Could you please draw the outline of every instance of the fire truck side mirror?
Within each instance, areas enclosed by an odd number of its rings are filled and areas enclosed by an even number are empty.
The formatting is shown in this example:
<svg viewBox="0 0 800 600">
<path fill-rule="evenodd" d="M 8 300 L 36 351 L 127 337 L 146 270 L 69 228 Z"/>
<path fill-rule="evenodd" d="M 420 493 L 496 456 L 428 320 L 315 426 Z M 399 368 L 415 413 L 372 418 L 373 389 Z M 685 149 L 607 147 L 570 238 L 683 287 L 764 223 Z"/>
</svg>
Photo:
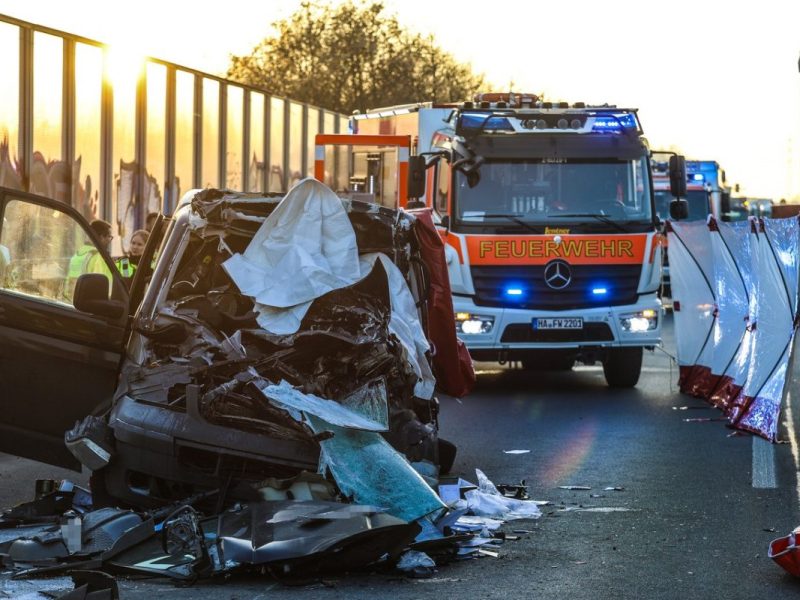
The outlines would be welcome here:
<svg viewBox="0 0 800 600">
<path fill-rule="evenodd" d="M 687 192 L 687 179 L 685 157 L 681 155 L 672 155 L 669 160 L 669 169 L 670 191 L 673 197 L 680 198 L 685 197 Z"/>
<path fill-rule="evenodd" d="M 678 220 L 685 219 L 689 216 L 688 203 L 686 200 L 678 199 L 671 201 L 669 206 L 670 216 L 673 220 Z"/>
<path fill-rule="evenodd" d="M 408 165 L 407 194 L 409 198 L 419 198 L 424 196 L 426 184 L 425 178 L 426 168 L 426 160 L 424 156 L 409 156 Z"/>
</svg>

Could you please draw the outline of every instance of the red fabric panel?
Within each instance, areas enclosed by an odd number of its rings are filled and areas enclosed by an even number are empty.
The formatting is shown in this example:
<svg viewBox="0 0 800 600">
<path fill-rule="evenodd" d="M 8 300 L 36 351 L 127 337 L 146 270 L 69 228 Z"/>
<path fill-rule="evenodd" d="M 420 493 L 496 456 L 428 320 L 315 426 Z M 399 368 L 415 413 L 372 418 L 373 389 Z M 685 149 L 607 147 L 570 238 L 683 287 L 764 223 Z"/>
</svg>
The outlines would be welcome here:
<svg viewBox="0 0 800 600">
<path fill-rule="evenodd" d="M 718 383 L 720 376 L 713 374 L 710 368 L 699 365 L 695 365 L 685 383 L 686 393 L 704 399 L 709 400 L 711 395 Z"/>
<path fill-rule="evenodd" d="M 711 395 L 710 400 L 713 405 L 721 409 L 727 413 L 730 409 L 734 400 L 741 392 L 742 386 L 736 384 L 732 378 L 728 376 L 723 376 L 716 388 Z"/>
<path fill-rule="evenodd" d="M 455 397 L 462 397 L 472 390 L 476 381 L 472 360 L 464 343 L 456 336 L 454 311 L 443 242 L 434 224 L 430 209 L 408 211 L 417 218 L 415 228 L 423 260 L 427 266 L 430 278 L 430 287 L 428 295 L 428 315 L 429 319 L 428 334 L 432 350 L 433 368 L 438 387 L 442 392 Z"/>
<path fill-rule="evenodd" d="M 683 393 L 688 393 L 688 389 L 687 385 L 691 375 L 691 372 L 695 366 L 679 366 L 679 377 L 678 382 L 679 390 Z"/>
</svg>

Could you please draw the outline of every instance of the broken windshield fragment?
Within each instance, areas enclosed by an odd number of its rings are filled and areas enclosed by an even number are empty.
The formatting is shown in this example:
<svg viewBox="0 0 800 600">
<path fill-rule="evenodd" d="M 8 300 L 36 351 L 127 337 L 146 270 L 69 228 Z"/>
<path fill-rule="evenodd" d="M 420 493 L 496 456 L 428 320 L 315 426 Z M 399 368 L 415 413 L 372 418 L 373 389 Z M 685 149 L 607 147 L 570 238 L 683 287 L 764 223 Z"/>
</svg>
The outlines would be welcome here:
<svg viewBox="0 0 800 600">
<path fill-rule="evenodd" d="M 357 503 L 384 507 L 389 514 L 410 522 L 429 514 L 443 510 L 445 506 L 419 474 L 415 471 L 404 457 L 397 452 L 377 433 L 345 429 L 328 423 L 311 415 L 309 421 L 313 432 L 332 431 L 333 437 L 321 442 L 320 463 L 321 472 L 329 469 L 343 494 L 354 499 Z"/>
</svg>

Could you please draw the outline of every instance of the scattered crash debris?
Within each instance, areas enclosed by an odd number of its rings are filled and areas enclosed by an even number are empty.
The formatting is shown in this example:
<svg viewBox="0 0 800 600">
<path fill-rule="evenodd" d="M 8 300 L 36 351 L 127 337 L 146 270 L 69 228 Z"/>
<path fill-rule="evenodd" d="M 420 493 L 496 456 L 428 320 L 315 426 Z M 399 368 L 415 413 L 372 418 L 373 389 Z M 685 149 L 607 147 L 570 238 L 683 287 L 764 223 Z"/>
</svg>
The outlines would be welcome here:
<svg viewBox="0 0 800 600">
<path fill-rule="evenodd" d="M 77 570 L 100 571 L 114 575 L 142 575 L 166 577 L 188 584 L 203 578 L 240 573 L 266 573 L 279 580 L 307 580 L 327 574 L 361 570 L 396 569 L 409 576 L 426 577 L 436 573 L 436 567 L 455 559 L 498 557 L 502 543 L 520 538 L 499 531 L 505 520 L 538 517 L 536 503 L 504 497 L 484 476 L 455 507 L 411 521 L 392 516 L 383 508 L 348 502 L 338 494 L 334 500 L 298 499 L 267 500 L 255 497 L 247 503 L 237 502 L 219 512 L 195 508 L 218 496 L 218 491 L 196 496 L 179 503 L 148 512 L 106 507 L 77 516 L 67 510 L 66 525 L 40 524 L 0 544 L 0 562 L 17 577 L 50 577 Z M 331 494 L 330 483 L 317 474 L 302 474 L 291 481 L 263 481 L 262 493 L 305 496 Z M 475 503 L 473 494 L 492 495 L 496 517 L 485 516 L 487 502 Z"/>
<path fill-rule="evenodd" d="M 43 523 L 58 523 L 61 515 L 69 511 L 81 515 L 92 508 L 92 499 L 90 491 L 65 480 L 59 483 L 52 480 L 37 480 L 35 486 L 35 496 L 34 500 L 22 503 L 0 513 L 0 529 L 12 528 Z"/>
<path fill-rule="evenodd" d="M 477 485 L 472 484 L 460 479 L 458 483 L 448 486 L 440 486 L 440 493 L 444 492 L 443 497 L 452 509 L 463 510 L 469 515 L 497 520 L 500 522 L 517 519 L 530 518 L 536 519 L 542 515 L 539 506 L 545 503 L 519 498 L 527 495 L 527 487 L 523 484 L 516 486 L 500 486 L 504 489 L 511 491 L 511 495 L 502 492 L 493 483 L 480 469 L 476 469 Z"/>
<path fill-rule="evenodd" d="M 561 485 L 563 486 L 558 486 L 560 490 L 561 489 L 567 490 L 584 491 L 591 490 L 592 488 L 590 486 L 576 485 Z"/>
<path fill-rule="evenodd" d="M 119 596 L 119 592 L 116 580 L 107 574 L 99 571 L 72 571 L 71 576 L 75 587 L 74 590 L 58 597 L 56 600 L 118 600 Z"/>
<path fill-rule="evenodd" d="M 423 552 L 413 550 L 409 550 L 402 555 L 397 565 L 398 570 L 415 577 L 429 577 L 436 573 L 436 563 L 432 558 Z"/>
</svg>

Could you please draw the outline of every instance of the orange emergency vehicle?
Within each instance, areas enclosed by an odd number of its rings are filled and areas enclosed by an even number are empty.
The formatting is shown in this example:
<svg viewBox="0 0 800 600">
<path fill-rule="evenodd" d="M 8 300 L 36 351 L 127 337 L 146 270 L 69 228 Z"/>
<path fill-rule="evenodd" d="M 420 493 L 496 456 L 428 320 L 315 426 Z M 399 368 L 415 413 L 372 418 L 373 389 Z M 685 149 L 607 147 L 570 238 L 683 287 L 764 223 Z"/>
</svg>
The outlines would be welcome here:
<svg viewBox="0 0 800 600">
<path fill-rule="evenodd" d="M 655 347 L 661 340 L 662 306 L 657 294 L 661 279 L 661 244 L 651 176 L 651 154 L 635 109 L 542 102 L 533 94 L 481 94 L 473 101 L 455 105 L 420 104 L 375 110 L 352 117 L 350 134 L 317 137 L 317 177 L 324 177 L 329 146 L 346 146 L 351 157 L 349 194 L 363 194 L 390 207 L 430 207 L 445 242 L 457 330 L 475 360 L 518 361 L 527 369 L 571 369 L 577 360 L 590 365 L 600 360 L 609 386 L 633 387 L 640 377 L 643 349 Z"/>
</svg>

